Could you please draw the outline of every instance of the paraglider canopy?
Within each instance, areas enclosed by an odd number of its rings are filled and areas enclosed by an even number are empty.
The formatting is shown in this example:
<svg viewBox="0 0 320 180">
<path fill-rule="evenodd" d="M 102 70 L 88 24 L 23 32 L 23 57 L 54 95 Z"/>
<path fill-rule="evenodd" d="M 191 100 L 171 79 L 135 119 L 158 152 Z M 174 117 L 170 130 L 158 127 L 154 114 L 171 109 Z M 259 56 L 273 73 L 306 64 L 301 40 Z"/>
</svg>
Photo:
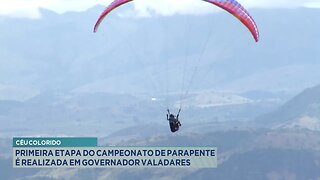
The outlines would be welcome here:
<svg viewBox="0 0 320 180">
<path fill-rule="evenodd" d="M 254 20 L 243 6 L 235 0 L 201 0 L 212 4 L 213 4 L 227 11 L 234 16 L 240 20 L 248 29 L 251 33 L 255 41 L 258 42 L 259 40 L 259 31 L 257 26 Z M 94 27 L 94 32 L 97 32 L 98 29 L 100 24 L 103 20 L 111 11 L 120 6 L 126 3 L 133 1 L 134 0 L 114 0 L 102 13 L 99 17 Z"/>
<path fill-rule="evenodd" d="M 260 41 L 259 40 L 259 33 L 258 28 L 254 20 L 250 15 L 248 12 L 241 4 L 234 0 L 203 0 L 203 1 L 211 3 L 227 11 L 240 20 L 248 29 L 251 33 L 256 42 Z"/>
</svg>

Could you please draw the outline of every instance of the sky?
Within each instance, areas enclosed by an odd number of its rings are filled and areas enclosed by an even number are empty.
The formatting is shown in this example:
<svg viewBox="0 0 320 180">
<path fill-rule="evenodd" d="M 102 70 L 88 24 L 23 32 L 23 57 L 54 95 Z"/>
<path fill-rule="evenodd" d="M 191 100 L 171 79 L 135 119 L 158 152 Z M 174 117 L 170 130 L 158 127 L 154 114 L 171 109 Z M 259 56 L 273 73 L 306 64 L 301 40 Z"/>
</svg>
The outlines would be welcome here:
<svg viewBox="0 0 320 180">
<path fill-rule="evenodd" d="M 44 8 L 52 10 L 58 13 L 63 13 L 69 11 L 83 11 L 98 4 L 106 6 L 112 1 L 110 0 L 0 0 L 1 4 L 0 9 L 0 15 L 5 15 L 15 17 L 22 17 L 37 18 L 41 17 L 39 12 L 39 8 Z M 176 13 L 187 14 L 185 13 L 194 14 L 205 13 L 209 11 L 211 7 L 210 7 L 205 3 L 200 0 L 134 0 L 134 6 L 137 11 L 143 14 L 148 12 L 149 9 L 159 14 L 166 15 L 170 15 Z M 301 7 L 320 8 L 320 0 L 238 0 L 241 4 L 247 8 L 290 8 Z"/>
</svg>

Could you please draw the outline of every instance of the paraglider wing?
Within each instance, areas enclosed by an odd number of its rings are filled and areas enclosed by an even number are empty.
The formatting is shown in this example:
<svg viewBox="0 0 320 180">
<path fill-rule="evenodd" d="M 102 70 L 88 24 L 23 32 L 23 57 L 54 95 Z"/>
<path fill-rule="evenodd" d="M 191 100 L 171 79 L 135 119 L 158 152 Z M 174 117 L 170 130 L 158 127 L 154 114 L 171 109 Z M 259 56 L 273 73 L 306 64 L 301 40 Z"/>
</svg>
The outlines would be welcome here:
<svg viewBox="0 0 320 180">
<path fill-rule="evenodd" d="M 250 15 L 246 9 L 239 3 L 235 0 L 203 0 L 203 1 L 214 4 L 215 5 L 227 11 L 240 20 L 249 30 L 253 36 L 256 42 L 260 41 L 259 40 L 259 31 L 257 26 L 254 20 Z"/>
<path fill-rule="evenodd" d="M 94 32 L 97 32 L 98 28 L 100 24 L 103 20 L 106 15 L 108 14 L 114 9 L 122 5 L 131 1 L 134 1 L 132 0 L 114 0 L 102 13 L 98 19 L 94 27 Z"/>
</svg>

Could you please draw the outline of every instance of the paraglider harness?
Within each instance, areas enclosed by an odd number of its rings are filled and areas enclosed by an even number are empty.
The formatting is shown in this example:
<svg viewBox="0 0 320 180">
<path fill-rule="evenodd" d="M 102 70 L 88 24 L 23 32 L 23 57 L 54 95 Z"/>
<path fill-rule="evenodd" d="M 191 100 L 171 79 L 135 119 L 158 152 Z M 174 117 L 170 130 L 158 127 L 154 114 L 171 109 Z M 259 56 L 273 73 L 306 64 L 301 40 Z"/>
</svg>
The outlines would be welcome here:
<svg viewBox="0 0 320 180">
<path fill-rule="evenodd" d="M 167 114 L 167 119 L 169 122 L 171 132 L 175 132 L 179 130 L 179 128 L 181 125 L 180 121 L 178 120 L 181 109 L 179 109 L 179 110 L 176 117 L 172 114 L 170 113 L 169 109 L 167 109 L 168 113 Z"/>
</svg>

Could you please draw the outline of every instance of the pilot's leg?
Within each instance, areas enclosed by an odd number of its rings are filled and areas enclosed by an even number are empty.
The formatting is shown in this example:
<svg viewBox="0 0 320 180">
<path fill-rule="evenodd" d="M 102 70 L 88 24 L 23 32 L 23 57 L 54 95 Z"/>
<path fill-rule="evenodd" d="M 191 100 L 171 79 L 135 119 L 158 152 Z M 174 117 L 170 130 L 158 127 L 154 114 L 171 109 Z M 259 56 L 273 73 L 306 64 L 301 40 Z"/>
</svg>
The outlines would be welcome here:
<svg viewBox="0 0 320 180">
<path fill-rule="evenodd" d="M 175 132 L 176 131 L 175 128 L 174 123 L 169 123 L 171 132 Z"/>
</svg>

